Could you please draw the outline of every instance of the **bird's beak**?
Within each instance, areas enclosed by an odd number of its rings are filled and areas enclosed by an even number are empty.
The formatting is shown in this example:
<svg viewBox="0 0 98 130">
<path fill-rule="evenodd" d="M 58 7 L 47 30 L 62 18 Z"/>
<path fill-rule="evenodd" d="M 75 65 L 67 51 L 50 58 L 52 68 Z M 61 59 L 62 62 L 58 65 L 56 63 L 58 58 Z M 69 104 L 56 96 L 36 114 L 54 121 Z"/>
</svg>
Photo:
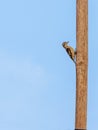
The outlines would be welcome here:
<svg viewBox="0 0 98 130">
<path fill-rule="evenodd" d="M 62 45 L 64 47 L 65 42 L 63 42 Z"/>
</svg>

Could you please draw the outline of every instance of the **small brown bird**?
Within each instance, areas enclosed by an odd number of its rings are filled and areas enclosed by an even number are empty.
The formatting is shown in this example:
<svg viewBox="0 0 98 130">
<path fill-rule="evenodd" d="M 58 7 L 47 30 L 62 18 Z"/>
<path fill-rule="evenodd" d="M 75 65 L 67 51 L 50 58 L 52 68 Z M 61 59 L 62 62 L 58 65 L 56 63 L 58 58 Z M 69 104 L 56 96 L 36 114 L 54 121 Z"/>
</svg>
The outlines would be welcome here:
<svg viewBox="0 0 98 130">
<path fill-rule="evenodd" d="M 75 59 L 76 51 L 70 46 L 68 46 L 68 43 L 70 42 L 63 42 L 62 45 L 65 49 L 68 54 L 75 64 L 76 64 Z"/>
</svg>

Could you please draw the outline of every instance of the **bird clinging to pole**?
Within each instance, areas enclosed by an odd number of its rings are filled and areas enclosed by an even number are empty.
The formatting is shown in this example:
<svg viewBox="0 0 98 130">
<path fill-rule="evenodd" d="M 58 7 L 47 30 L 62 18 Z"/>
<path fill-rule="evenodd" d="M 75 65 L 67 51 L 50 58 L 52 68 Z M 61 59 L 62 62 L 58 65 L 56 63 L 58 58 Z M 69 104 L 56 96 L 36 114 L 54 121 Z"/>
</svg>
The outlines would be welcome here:
<svg viewBox="0 0 98 130">
<path fill-rule="evenodd" d="M 68 46 L 68 43 L 70 42 L 63 42 L 62 45 L 65 49 L 67 53 L 73 61 L 76 65 L 75 57 L 76 55 L 76 51 L 70 46 Z"/>
</svg>

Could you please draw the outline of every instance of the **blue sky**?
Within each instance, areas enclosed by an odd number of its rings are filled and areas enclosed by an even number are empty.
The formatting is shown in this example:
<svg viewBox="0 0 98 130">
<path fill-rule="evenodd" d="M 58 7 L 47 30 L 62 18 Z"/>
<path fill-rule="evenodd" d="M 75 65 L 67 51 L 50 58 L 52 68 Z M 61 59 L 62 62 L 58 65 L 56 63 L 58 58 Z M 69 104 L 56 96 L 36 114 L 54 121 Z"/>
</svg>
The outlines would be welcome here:
<svg viewBox="0 0 98 130">
<path fill-rule="evenodd" d="M 76 15 L 76 0 L 59 0 L 61 1 L 53 0 L 13 0 L 4 0 L 0 2 L 0 129 L 3 130 L 74 130 L 75 114 L 75 67 L 72 61 L 71 61 L 61 45 L 62 41 L 70 41 L 70 45 L 72 45 L 75 49 L 76 35 L 76 27 L 75 23 Z M 98 53 L 98 44 L 97 46 L 98 39 L 96 38 L 98 33 L 98 25 L 97 27 L 98 19 L 97 15 L 98 9 L 98 4 L 97 0 L 89 0 L 89 53 L 88 90 L 88 130 L 98 129 L 97 121 L 98 117 L 98 105 L 97 101 L 98 97 L 98 89 L 97 85 L 98 79 L 98 72 L 96 68 L 98 67 L 98 61 L 97 57 Z"/>
</svg>

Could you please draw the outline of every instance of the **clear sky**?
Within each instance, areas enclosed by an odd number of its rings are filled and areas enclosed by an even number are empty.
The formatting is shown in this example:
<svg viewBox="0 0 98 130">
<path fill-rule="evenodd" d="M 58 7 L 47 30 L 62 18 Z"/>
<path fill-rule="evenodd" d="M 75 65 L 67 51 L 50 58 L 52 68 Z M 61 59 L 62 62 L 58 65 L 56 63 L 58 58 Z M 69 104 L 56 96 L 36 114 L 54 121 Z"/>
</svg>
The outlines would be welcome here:
<svg viewBox="0 0 98 130">
<path fill-rule="evenodd" d="M 72 45 L 75 49 L 76 35 L 76 27 L 75 23 L 76 15 L 76 0 L 12 0 L 1 0 L 0 3 L 0 129 L 3 130 L 74 130 L 75 114 L 75 65 L 70 59 L 60 44 L 64 41 L 70 41 L 70 45 Z M 97 57 L 98 53 L 98 39 L 96 38 L 98 34 L 98 0 L 89 0 L 89 58 L 88 95 L 88 130 L 98 130 L 98 102 L 97 104 L 98 96 L 98 59 Z"/>
</svg>

